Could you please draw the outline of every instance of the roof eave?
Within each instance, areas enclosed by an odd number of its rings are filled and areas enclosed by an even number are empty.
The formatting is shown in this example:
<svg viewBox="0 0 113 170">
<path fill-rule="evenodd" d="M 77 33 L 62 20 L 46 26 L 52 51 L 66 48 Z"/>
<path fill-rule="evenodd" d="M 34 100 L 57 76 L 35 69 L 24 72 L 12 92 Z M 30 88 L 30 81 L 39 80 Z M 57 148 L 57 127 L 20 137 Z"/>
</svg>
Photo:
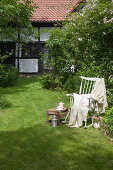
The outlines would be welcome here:
<svg viewBox="0 0 113 170">
<path fill-rule="evenodd" d="M 63 20 L 51 21 L 43 21 L 35 20 L 31 20 L 32 23 L 54 23 L 63 22 Z"/>
</svg>

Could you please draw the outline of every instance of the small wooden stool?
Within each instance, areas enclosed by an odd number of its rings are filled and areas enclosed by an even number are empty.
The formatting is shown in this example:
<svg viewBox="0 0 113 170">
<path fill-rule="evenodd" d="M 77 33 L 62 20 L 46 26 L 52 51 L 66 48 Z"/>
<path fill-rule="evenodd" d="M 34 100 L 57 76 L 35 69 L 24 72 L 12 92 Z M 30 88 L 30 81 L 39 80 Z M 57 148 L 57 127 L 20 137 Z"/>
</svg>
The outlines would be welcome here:
<svg viewBox="0 0 113 170">
<path fill-rule="evenodd" d="M 67 113 L 68 113 L 68 109 L 67 108 L 61 109 L 63 110 L 58 110 L 54 108 L 47 110 L 46 115 L 46 121 L 47 125 L 50 121 L 49 120 L 49 116 L 52 115 L 56 115 L 56 116 L 58 120 L 57 121 L 58 125 L 60 125 L 60 121 L 62 117 L 66 117 Z"/>
</svg>

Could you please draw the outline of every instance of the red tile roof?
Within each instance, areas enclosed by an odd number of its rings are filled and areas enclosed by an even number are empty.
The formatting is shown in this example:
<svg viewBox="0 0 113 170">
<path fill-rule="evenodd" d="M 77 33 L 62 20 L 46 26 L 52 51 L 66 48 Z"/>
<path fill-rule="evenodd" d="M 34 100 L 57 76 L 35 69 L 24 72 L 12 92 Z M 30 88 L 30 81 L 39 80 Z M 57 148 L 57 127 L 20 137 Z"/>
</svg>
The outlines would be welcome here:
<svg viewBox="0 0 113 170">
<path fill-rule="evenodd" d="M 51 21 L 60 21 L 64 20 L 64 19 L 66 15 L 67 14 L 73 11 L 75 6 L 77 6 L 80 2 L 82 0 L 33 0 L 37 7 L 38 5 L 39 9 L 38 7 L 33 14 L 32 19 L 31 17 L 31 21 L 40 21 L 44 22 Z"/>
</svg>

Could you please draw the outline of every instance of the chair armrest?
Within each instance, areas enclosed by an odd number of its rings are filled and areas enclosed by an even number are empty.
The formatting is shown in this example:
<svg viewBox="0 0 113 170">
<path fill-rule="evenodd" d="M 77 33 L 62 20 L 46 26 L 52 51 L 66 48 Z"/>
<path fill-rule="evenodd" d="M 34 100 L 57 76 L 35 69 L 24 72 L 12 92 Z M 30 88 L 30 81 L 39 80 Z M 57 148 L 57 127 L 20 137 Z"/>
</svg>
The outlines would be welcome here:
<svg viewBox="0 0 113 170">
<path fill-rule="evenodd" d="M 74 98 L 73 94 L 66 94 L 67 97 L 69 97 L 70 103 L 70 108 L 73 106 L 74 102 Z"/>
<path fill-rule="evenodd" d="M 73 94 L 66 94 L 67 97 L 73 97 Z"/>
</svg>

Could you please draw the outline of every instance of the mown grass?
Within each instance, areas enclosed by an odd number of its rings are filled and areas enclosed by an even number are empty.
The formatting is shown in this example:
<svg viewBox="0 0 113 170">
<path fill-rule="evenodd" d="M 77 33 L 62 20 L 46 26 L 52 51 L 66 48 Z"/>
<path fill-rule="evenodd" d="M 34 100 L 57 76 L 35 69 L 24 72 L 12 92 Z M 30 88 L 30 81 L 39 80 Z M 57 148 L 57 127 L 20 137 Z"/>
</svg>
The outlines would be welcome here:
<svg viewBox="0 0 113 170">
<path fill-rule="evenodd" d="M 58 126 L 55 128 L 51 127 L 51 125 L 46 125 L 46 110 L 53 107 L 58 97 L 60 96 L 62 101 L 65 103 L 65 107 L 68 107 L 68 100 L 65 96 L 65 92 L 54 92 L 47 90 L 43 89 L 38 81 L 38 77 L 31 77 L 29 78 L 21 78 L 18 83 L 17 87 L 7 88 L 0 88 L 0 93 L 2 97 L 2 106 L 0 109 L 0 170 L 65 170 L 63 169 L 70 170 L 109 170 L 113 169 L 113 142 L 109 141 L 107 137 L 101 134 L 99 130 L 91 128 L 87 129 L 81 128 L 70 128 L 63 125 Z"/>
</svg>

